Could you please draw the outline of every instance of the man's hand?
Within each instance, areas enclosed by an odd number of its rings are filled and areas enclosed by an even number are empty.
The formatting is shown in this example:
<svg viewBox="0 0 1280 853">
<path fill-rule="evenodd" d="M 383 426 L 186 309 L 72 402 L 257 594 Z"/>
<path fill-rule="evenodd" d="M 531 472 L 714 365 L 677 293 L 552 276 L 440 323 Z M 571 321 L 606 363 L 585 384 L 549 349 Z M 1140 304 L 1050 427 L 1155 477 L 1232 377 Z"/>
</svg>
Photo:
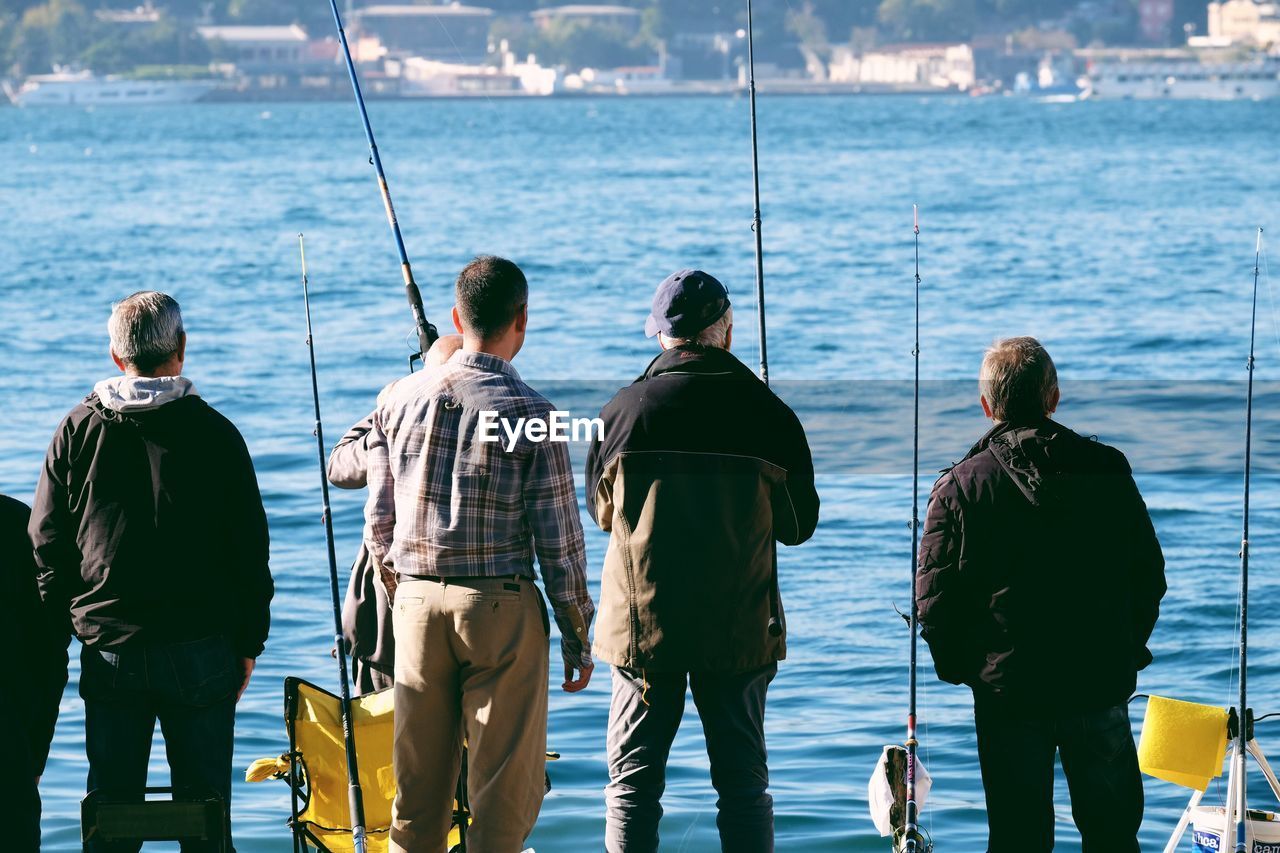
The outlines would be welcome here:
<svg viewBox="0 0 1280 853">
<path fill-rule="evenodd" d="M 587 687 L 594 669 L 594 663 L 589 662 L 576 668 L 579 674 L 578 680 L 573 678 L 575 667 L 565 662 L 564 673 L 565 680 L 561 688 L 568 693 L 580 692 Z"/>
<path fill-rule="evenodd" d="M 240 661 L 243 673 L 243 679 L 236 696 L 236 702 L 238 703 L 243 695 L 249 684 L 256 662 L 254 658 L 242 658 Z"/>
</svg>

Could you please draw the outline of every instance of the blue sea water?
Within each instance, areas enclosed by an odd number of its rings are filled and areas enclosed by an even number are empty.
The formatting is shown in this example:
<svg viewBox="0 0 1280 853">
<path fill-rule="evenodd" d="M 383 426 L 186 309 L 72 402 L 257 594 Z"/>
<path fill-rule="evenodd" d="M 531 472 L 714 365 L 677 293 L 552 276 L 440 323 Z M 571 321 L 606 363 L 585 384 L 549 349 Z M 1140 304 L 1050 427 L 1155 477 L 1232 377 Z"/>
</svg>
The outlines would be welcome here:
<svg viewBox="0 0 1280 853">
<path fill-rule="evenodd" d="M 1129 451 L 1167 553 L 1170 589 L 1139 689 L 1205 702 L 1231 702 L 1242 448 L 1243 382 L 1255 229 L 1280 215 L 1280 116 L 1271 103 L 1050 103 L 1012 99 L 763 97 L 759 107 L 771 374 L 814 433 L 823 511 L 815 539 L 780 555 L 791 652 L 772 688 L 767 721 L 780 851 L 888 850 L 866 817 L 866 782 L 882 746 L 904 736 L 907 634 L 893 607 L 908 605 L 910 540 L 911 204 L 921 204 L 924 413 L 922 490 L 984 430 L 972 381 L 983 347 L 998 335 L 1037 334 L 1051 350 L 1065 383 L 1061 420 Z M 326 576 L 295 235 L 307 234 L 325 425 L 331 440 L 371 408 L 378 387 L 404 373 L 409 324 L 397 267 L 354 107 L 334 105 L 201 105 L 113 111 L 0 109 L 0 398 L 6 422 L 0 442 L 0 492 L 30 499 L 47 440 L 65 411 L 111 372 L 104 324 L 112 301 L 141 288 L 166 289 L 182 302 L 190 336 L 187 372 L 205 397 L 241 426 L 256 461 L 272 529 L 276 596 L 272 637 L 238 715 L 237 766 L 284 751 L 280 682 L 287 673 L 333 685 Z M 371 113 L 429 316 L 445 324 L 453 274 L 476 252 L 506 254 L 524 266 L 532 283 L 530 340 L 515 364 L 531 382 L 582 415 L 643 368 L 654 350 L 641 331 L 652 289 L 672 269 L 700 265 L 724 279 L 739 309 L 735 348 L 750 364 L 756 359 L 747 102 L 730 98 L 372 103 Z M 1259 306 L 1258 409 L 1250 684 L 1258 713 L 1280 710 L 1280 431 L 1280 337 L 1265 267 Z M 552 693 L 550 745 L 563 754 L 532 842 L 542 852 L 601 849 L 608 674 L 601 670 L 584 695 Z M 935 783 L 925 820 L 943 852 L 983 850 L 985 824 L 968 694 L 934 680 L 922 648 L 922 751 Z M 671 759 L 662 850 L 716 850 L 715 798 L 692 705 Z M 44 785 L 46 849 L 78 850 L 77 804 L 84 781 L 82 712 L 73 671 Z M 285 786 L 236 784 L 236 843 L 241 852 L 287 850 Z M 1144 848 L 1161 848 L 1188 792 L 1148 778 Z M 358 546 L 362 495 L 335 493 L 338 544 L 345 562 Z M 1057 849 L 1080 850 L 1060 779 Z M 587 528 L 592 583 L 597 585 L 606 538 Z M 178 578 L 173 607 L 199 608 Z M 1280 726 L 1262 725 L 1262 744 L 1280 743 Z"/>
</svg>

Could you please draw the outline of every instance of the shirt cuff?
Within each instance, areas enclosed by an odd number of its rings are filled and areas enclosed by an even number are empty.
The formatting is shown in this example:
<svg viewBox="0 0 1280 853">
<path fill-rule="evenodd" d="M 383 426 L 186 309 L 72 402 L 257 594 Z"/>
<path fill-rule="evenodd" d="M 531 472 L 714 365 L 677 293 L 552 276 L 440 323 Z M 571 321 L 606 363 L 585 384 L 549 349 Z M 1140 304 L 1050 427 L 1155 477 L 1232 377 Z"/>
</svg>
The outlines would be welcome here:
<svg viewBox="0 0 1280 853">
<path fill-rule="evenodd" d="M 561 630 L 561 648 L 562 656 L 566 664 L 578 668 L 593 665 L 588 638 L 587 623 L 578 607 L 567 607 L 563 612 L 557 615 Z"/>
</svg>

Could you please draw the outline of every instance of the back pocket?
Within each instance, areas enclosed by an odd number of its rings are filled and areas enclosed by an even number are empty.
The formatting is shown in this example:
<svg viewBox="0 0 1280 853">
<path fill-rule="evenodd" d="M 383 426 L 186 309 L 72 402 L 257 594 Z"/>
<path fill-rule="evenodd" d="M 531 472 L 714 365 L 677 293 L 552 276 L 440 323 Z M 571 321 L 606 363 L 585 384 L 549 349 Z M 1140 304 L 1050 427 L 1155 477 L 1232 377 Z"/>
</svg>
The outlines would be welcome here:
<svg viewBox="0 0 1280 853">
<path fill-rule="evenodd" d="M 240 660 L 233 651 L 230 641 L 224 637 L 212 637 L 168 646 L 168 651 L 177 689 L 177 699 L 184 704 L 199 707 L 214 705 L 234 695 L 240 686 L 243 676 Z"/>
</svg>

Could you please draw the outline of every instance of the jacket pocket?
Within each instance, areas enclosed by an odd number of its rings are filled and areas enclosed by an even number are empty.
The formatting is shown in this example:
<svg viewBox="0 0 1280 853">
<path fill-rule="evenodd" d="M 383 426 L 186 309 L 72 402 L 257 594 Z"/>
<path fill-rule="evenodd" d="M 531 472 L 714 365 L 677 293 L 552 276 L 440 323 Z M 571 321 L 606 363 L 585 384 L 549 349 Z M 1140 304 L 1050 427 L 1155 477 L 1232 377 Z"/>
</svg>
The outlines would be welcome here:
<svg viewBox="0 0 1280 853">
<path fill-rule="evenodd" d="M 1126 707 L 1121 706 L 1090 714 L 1084 720 L 1084 733 L 1090 749 L 1097 757 L 1108 763 L 1115 762 L 1126 753 L 1134 749 L 1132 730 Z"/>
<path fill-rule="evenodd" d="M 93 647 L 83 646 L 80 655 L 81 668 L 78 687 L 80 696 L 86 700 L 107 699 L 115 692 L 119 665 L 119 654 L 100 650 Z"/>
<path fill-rule="evenodd" d="M 177 690 L 177 699 L 184 704 L 196 707 L 207 707 L 229 698 L 239 689 L 243 675 L 239 660 L 232 648 L 230 641 L 224 637 L 212 637 L 189 642 L 173 644 L 167 648 Z"/>
</svg>

